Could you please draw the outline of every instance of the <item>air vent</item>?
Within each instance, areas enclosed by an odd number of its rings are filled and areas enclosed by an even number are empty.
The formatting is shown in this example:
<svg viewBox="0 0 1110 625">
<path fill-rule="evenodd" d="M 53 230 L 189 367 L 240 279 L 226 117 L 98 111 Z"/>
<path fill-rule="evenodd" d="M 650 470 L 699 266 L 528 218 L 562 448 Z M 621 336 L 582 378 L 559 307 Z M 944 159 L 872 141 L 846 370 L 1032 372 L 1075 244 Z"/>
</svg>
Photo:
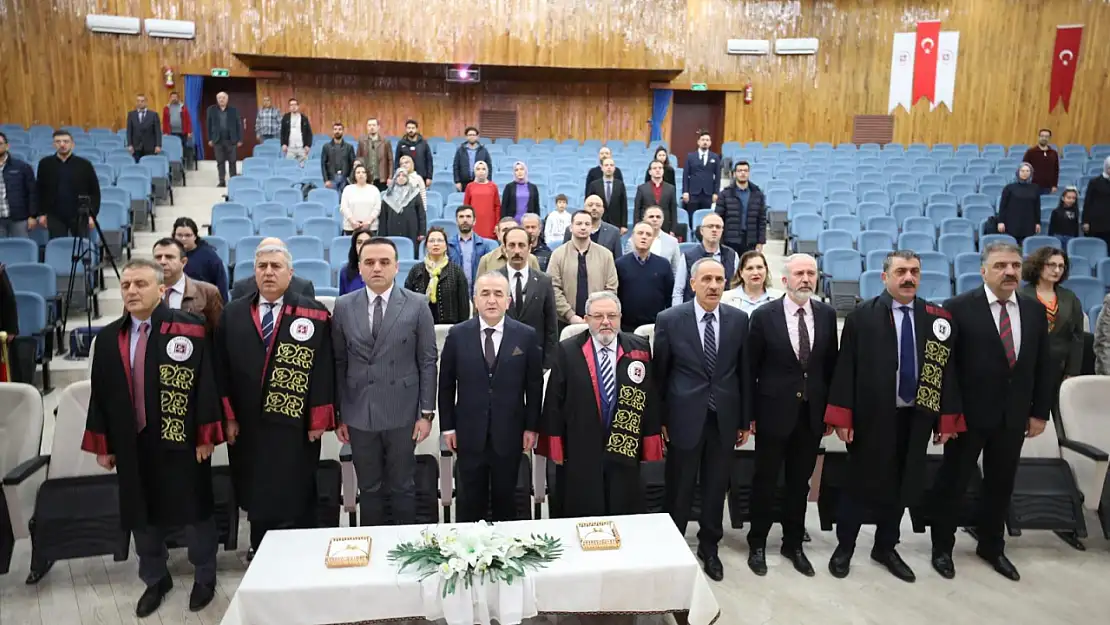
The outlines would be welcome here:
<svg viewBox="0 0 1110 625">
<path fill-rule="evenodd" d="M 866 143 L 875 143 L 883 145 L 893 142 L 893 133 L 894 117 L 889 115 L 854 115 L 852 140 L 857 146 Z"/>
<path fill-rule="evenodd" d="M 516 110 L 479 110 L 479 127 L 483 137 L 492 139 L 501 138 L 509 138 L 514 140 L 518 138 L 518 118 Z"/>
</svg>

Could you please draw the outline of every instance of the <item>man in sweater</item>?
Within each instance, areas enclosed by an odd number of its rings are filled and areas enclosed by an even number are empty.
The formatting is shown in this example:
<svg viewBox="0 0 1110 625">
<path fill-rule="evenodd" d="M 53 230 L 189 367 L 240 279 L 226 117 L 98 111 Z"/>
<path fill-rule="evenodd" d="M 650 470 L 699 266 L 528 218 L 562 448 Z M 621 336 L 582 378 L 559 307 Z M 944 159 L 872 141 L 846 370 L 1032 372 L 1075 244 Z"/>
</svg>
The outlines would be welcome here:
<svg viewBox="0 0 1110 625">
<path fill-rule="evenodd" d="M 1058 153 L 1049 145 L 1052 135 L 1051 129 L 1043 128 L 1039 130 L 1038 143 L 1030 148 L 1023 155 L 1023 161 L 1031 164 L 1033 168 L 1033 183 L 1039 187 L 1042 194 L 1055 193 L 1058 187 L 1060 160 Z"/>
<path fill-rule="evenodd" d="M 737 161 L 733 171 L 733 183 L 720 192 L 715 211 L 724 219 L 724 243 L 740 254 L 750 250 L 761 251 L 766 241 L 766 204 L 765 197 L 760 188 L 749 181 L 750 167 L 748 161 Z"/>
<path fill-rule="evenodd" d="M 661 228 L 664 221 L 663 210 L 658 206 L 649 206 L 645 209 L 643 221 L 652 227 L 652 240 L 650 244 L 650 251 L 668 262 L 672 273 L 672 277 L 676 280 L 680 271 L 685 275 L 687 267 L 684 255 L 681 250 L 677 239 Z M 635 241 L 631 237 L 624 251 L 628 253 L 634 251 Z"/>
<path fill-rule="evenodd" d="M 324 145 L 321 155 L 321 166 L 326 188 L 334 188 L 342 196 L 343 190 L 347 183 L 347 177 L 352 171 L 355 158 L 354 148 L 344 140 L 344 125 L 336 120 L 333 125 L 333 140 Z"/>
<path fill-rule="evenodd" d="M 313 135 L 310 122 L 307 116 L 299 112 L 299 101 L 295 98 L 291 98 L 288 102 L 289 112 L 282 117 L 280 127 L 280 140 L 285 158 L 296 160 L 302 164 L 307 159 L 312 143 Z"/>
<path fill-rule="evenodd" d="M 556 309 L 561 323 L 566 324 L 584 323 L 585 305 L 590 294 L 600 291 L 617 292 L 618 282 L 613 254 L 602 246 L 593 242 L 590 235 L 594 223 L 591 214 L 583 210 L 575 213 L 572 218 L 569 241 L 558 248 L 552 253 L 547 272 L 551 278 L 555 294 Z"/>
<path fill-rule="evenodd" d="M 618 296 L 622 307 L 621 330 L 625 332 L 633 332 L 642 325 L 654 324 L 657 314 L 669 307 L 674 286 L 674 275 L 667 260 L 651 252 L 652 243 L 656 238 L 655 227 L 645 221 L 634 225 L 631 241 L 633 250 L 615 261 L 618 281 Z"/>
<path fill-rule="evenodd" d="M 1110 247 L 1110 157 L 1106 157 L 1103 164 L 1103 173 L 1089 181 L 1084 198 L 1082 217 L 1082 227 L 1084 235 L 1100 238 Z"/>
<path fill-rule="evenodd" d="M 100 185 L 92 164 L 87 160 L 73 154 L 74 140 L 69 131 L 59 130 L 52 133 L 57 154 L 41 158 L 38 169 L 37 186 L 38 204 L 33 210 L 39 226 L 48 228 L 50 239 L 68 236 L 86 236 L 100 208 Z M 87 208 L 90 213 L 87 221 L 78 219 L 80 208 Z"/>
<path fill-rule="evenodd" d="M 694 293 L 688 281 L 688 268 L 693 266 L 700 259 L 710 257 L 724 265 L 726 281 L 723 289 L 728 290 L 737 271 L 738 255 L 733 249 L 721 245 L 721 240 L 724 227 L 724 222 L 720 215 L 714 213 L 705 216 L 699 228 L 701 244 L 684 252 L 685 263 L 675 275 L 675 286 L 672 299 L 672 305 L 677 306 L 694 298 Z"/>
<path fill-rule="evenodd" d="M 467 185 L 474 180 L 474 169 L 475 163 L 480 161 L 485 162 L 490 172 L 494 170 L 491 156 L 486 147 L 479 142 L 479 131 L 475 126 L 470 126 L 465 129 L 467 141 L 457 149 L 454 157 L 453 172 L 456 190 L 460 192 L 464 191 Z"/>
<path fill-rule="evenodd" d="M 407 154 L 412 158 L 416 172 L 425 181 L 426 185 L 430 186 L 434 169 L 432 150 L 423 137 L 418 131 L 419 127 L 417 121 L 409 118 L 406 122 L 406 133 L 398 142 L 395 157 L 395 164 L 399 165 L 400 157 Z"/>
<path fill-rule="evenodd" d="M 172 135 L 178 137 L 182 144 L 185 157 L 191 157 L 193 149 L 193 140 L 191 116 L 188 109 L 180 99 L 179 93 L 175 91 L 170 93 L 168 104 L 163 109 L 161 122 L 163 135 Z"/>
<path fill-rule="evenodd" d="M 388 181 L 392 179 L 393 167 L 393 154 L 390 140 L 380 134 L 380 124 L 377 118 L 372 117 L 367 120 L 367 134 L 359 142 L 357 156 L 367 168 L 370 181 L 381 191 L 385 191 L 388 185 Z"/>
</svg>

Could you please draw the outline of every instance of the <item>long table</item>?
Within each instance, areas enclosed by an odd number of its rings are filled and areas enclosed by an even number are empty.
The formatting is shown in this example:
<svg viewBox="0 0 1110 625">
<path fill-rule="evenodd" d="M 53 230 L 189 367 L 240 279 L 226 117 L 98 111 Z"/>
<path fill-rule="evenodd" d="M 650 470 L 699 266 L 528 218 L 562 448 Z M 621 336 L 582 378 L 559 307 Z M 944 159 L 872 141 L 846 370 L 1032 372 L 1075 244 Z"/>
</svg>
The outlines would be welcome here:
<svg viewBox="0 0 1110 625">
<path fill-rule="evenodd" d="M 367 621 L 423 618 L 422 588 L 417 575 L 412 572 L 398 573 L 396 564 L 387 560 L 386 553 L 399 543 L 417 539 L 424 525 L 275 531 L 267 534 L 234 597 L 221 625 L 329 625 Z M 561 538 L 564 549 L 562 557 L 544 569 L 527 573 L 534 580 L 537 610 L 542 614 L 653 614 L 686 612 L 690 625 L 710 625 L 719 621 L 720 611 L 709 584 L 689 548 L 667 514 L 610 517 L 616 524 L 623 544 L 619 550 L 586 552 L 580 548 L 576 535 L 576 522 L 586 519 L 546 519 L 498 524 L 503 533 L 514 535 L 547 534 Z M 329 570 L 324 563 L 325 550 L 332 537 L 369 536 L 373 539 L 370 566 Z"/>
</svg>

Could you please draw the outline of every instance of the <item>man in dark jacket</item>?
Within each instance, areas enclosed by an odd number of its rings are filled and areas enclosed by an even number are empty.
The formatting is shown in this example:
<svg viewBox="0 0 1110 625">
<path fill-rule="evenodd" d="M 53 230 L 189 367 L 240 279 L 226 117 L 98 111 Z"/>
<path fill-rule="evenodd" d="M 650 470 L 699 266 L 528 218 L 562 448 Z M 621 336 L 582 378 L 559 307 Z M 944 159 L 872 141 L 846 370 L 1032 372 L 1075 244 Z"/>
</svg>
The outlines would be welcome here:
<svg viewBox="0 0 1110 625">
<path fill-rule="evenodd" d="M 100 185 L 92 164 L 87 160 L 73 154 L 74 144 L 73 137 L 68 131 L 58 130 L 53 135 L 56 154 L 45 157 L 39 163 L 37 185 L 38 204 L 33 209 L 33 214 L 38 218 L 38 226 L 47 227 L 51 238 L 70 236 L 84 236 L 88 228 L 93 227 L 93 218 L 98 214 L 100 206 Z M 79 209 L 87 200 L 90 216 L 86 223 L 78 223 Z"/>
<path fill-rule="evenodd" d="M 306 160 L 312 144 L 313 137 L 311 125 L 307 116 L 299 112 L 299 101 L 292 97 L 289 101 L 289 112 L 282 117 L 280 127 L 280 139 L 282 151 L 286 158 L 295 159 L 302 162 Z M 294 132 L 294 121 L 296 125 L 297 132 Z"/>
<path fill-rule="evenodd" d="M 11 237 L 26 237 L 32 220 L 36 194 L 34 172 L 29 164 L 14 157 L 8 150 L 8 142 L 5 134 L 0 132 L 0 174 L 5 192 L 0 198 L 0 238 Z"/>
<path fill-rule="evenodd" d="M 237 109 L 228 105 L 229 98 L 227 93 L 221 91 L 217 96 L 217 104 L 209 107 L 206 114 L 206 126 L 208 138 L 208 145 L 213 148 L 215 158 L 217 162 L 218 187 L 226 187 L 226 180 L 225 171 L 230 165 L 230 175 L 234 178 L 237 174 L 237 148 L 242 146 L 242 123 Z"/>
<path fill-rule="evenodd" d="M 724 243 L 740 254 L 750 250 L 761 251 L 766 239 L 766 204 L 764 195 L 759 187 L 749 182 L 750 166 L 748 162 L 741 160 L 736 163 L 733 171 L 734 183 L 720 192 L 715 212 L 724 219 Z"/>
<path fill-rule="evenodd" d="M 354 147 L 344 140 L 344 125 L 337 121 L 333 125 L 333 140 L 324 145 L 321 154 L 321 166 L 326 188 L 333 188 L 341 195 L 347 183 L 347 177 L 352 173 L 355 157 Z"/>
<path fill-rule="evenodd" d="M 1110 247 L 1110 156 L 1104 160 L 1102 175 L 1092 178 L 1088 184 L 1084 198 L 1082 217 L 1082 227 L 1084 235 L 1100 238 Z"/>
<path fill-rule="evenodd" d="M 136 109 L 128 113 L 126 122 L 127 144 L 129 150 L 137 163 L 143 155 L 160 154 L 162 143 L 161 124 L 157 113 L 148 109 L 145 95 L 139 94 L 137 98 L 137 104 Z"/>
<path fill-rule="evenodd" d="M 586 177 L 585 190 L 585 197 L 590 195 L 590 186 L 593 181 L 600 179 L 604 176 L 603 168 L 603 164 L 606 159 L 612 159 L 612 154 L 611 149 L 606 146 L 602 146 L 599 150 L 598 165 L 590 169 Z M 623 175 L 619 167 L 614 166 L 613 177 L 623 182 Z"/>
<path fill-rule="evenodd" d="M 427 185 L 431 183 L 434 166 L 431 148 L 418 132 L 418 121 L 409 118 L 406 122 L 406 134 L 398 142 L 394 159 L 397 167 L 402 155 L 409 155 L 413 160 L 416 173 L 420 175 Z"/>
<path fill-rule="evenodd" d="M 473 126 L 468 126 L 465 131 L 467 142 L 458 148 L 454 157 L 453 168 L 454 179 L 456 188 L 460 192 L 465 191 L 466 186 L 475 179 L 473 172 L 475 163 L 481 161 L 486 163 L 490 171 L 494 170 L 491 156 L 486 147 L 479 142 L 479 130 Z"/>
</svg>

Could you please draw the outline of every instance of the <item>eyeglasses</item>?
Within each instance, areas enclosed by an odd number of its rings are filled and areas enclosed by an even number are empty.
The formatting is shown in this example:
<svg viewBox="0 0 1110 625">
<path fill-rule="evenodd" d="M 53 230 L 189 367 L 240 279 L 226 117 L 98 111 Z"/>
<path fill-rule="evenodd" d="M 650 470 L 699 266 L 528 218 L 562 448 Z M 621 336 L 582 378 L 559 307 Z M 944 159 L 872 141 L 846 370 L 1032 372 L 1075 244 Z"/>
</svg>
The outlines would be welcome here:
<svg viewBox="0 0 1110 625">
<path fill-rule="evenodd" d="M 590 314 L 586 315 L 586 317 L 598 322 L 602 321 L 607 320 L 611 322 L 615 322 L 619 321 L 621 316 L 620 313 L 612 313 L 608 314 Z"/>
<path fill-rule="evenodd" d="M 1066 268 L 1066 264 L 1064 263 L 1049 262 L 1044 264 L 1046 268 L 1062 270 Z"/>
</svg>

